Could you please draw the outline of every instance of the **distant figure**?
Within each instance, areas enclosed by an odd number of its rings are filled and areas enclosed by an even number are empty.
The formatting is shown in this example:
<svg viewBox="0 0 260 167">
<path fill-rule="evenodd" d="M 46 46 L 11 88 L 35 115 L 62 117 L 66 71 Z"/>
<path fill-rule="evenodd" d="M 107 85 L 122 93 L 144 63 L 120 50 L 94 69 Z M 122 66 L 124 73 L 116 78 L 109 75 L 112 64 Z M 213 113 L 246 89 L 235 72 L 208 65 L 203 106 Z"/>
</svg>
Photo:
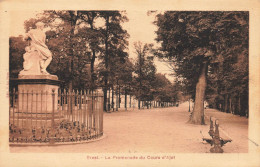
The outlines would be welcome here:
<svg viewBox="0 0 260 167">
<path fill-rule="evenodd" d="M 39 22 L 35 24 L 37 28 L 31 30 L 26 34 L 25 39 L 30 39 L 30 45 L 31 49 L 34 49 L 31 51 L 37 51 L 39 55 L 39 62 L 40 70 L 41 74 L 49 74 L 46 70 L 52 59 L 52 54 L 48 48 L 45 43 L 46 39 L 46 36 L 44 31 L 43 33 L 44 24 L 41 22 Z"/>
</svg>

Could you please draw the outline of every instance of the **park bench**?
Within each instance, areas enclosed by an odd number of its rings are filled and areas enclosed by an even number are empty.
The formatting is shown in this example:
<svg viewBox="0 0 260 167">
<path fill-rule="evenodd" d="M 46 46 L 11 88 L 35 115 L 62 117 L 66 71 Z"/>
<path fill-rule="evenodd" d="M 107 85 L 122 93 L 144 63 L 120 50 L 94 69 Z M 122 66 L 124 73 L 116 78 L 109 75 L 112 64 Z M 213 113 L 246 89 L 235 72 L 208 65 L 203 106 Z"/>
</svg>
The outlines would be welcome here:
<svg viewBox="0 0 260 167">
<path fill-rule="evenodd" d="M 210 149 L 210 152 L 215 153 L 223 153 L 223 149 L 221 147 L 225 145 L 227 143 L 232 141 L 232 140 L 224 130 L 223 130 L 219 127 L 219 123 L 217 119 L 215 119 L 215 132 L 214 130 L 213 121 L 213 117 L 210 117 L 210 129 L 208 133 L 204 134 L 203 134 L 201 130 L 202 138 L 202 140 L 207 142 L 207 143 L 211 144 L 211 147 L 213 144 L 213 148 Z"/>
</svg>

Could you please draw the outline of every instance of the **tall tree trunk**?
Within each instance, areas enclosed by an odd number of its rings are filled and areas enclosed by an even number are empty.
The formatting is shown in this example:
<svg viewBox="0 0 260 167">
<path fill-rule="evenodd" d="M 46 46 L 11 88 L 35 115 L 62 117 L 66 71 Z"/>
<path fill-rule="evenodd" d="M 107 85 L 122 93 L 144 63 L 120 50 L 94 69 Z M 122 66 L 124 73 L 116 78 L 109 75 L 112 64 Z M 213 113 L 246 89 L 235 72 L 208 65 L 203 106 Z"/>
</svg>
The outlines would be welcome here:
<svg viewBox="0 0 260 167">
<path fill-rule="evenodd" d="M 112 108 L 114 112 L 114 85 L 112 85 Z"/>
<path fill-rule="evenodd" d="M 96 58 L 95 54 L 95 51 L 96 50 L 92 49 L 92 53 L 91 64 L 91 88 L 94 89 L 94 70 L 95 56 Z"/>
<path fill-rule="evenodd" d="M 118 111 L 118 105 L 119 101 L 118 92 L 118 80 L 117 80 L 116 93 L 116 111 Z"/>
<path fill-rule="evenodd" d="M 103 106 L 104 111 L 107 111 L 107 90 L 105 87 L 103 90 L 104 97 Z"/>
<path fill-rule="evenodd" d="M 111 96 L 110 98 L 111 94 L 110 90 L 111 88 L 109 86 L 108 91 L 109 92 L 108 99 L 108 109 L 106 110 L 110 111 L 111 103 L 110 105 L 110 100 Z"/>
<path fill-rule="evenodd" d="M 139 79 L 139 86 L 138 90 L 139 88 L 138 93 L 139 93 L 138 96 L 139 96 L 138 99 L 138 109 L 142 108 L 141 107 L 141 94 L 142 82 L 142 78 L 141 80 L 142 76 L 142 55 L 140 54 L 138 54 L 139 62 L 139 77 L 138 75 Z"/>
<path fill-rule="evenodd" d="M 69 50 L 71 58 L 70 56 L 70 60 L 69 65 L 70 65 L 69 70 L 70 74 L 69 87 L 69 91 L 72 92 L 73 87 L 74 73 L 74 60 L 73 62 L 74 57 L 73 50 L 73 45 L 71 45 Z M 71 37 L 72 37 L 74 30 L 71 30 L 71 34 L 70 32 Z M 72 43 L 71 38 L 70 39 L 70 43 Z"/>
<path fill-rule="evenodd" d="M 109 16 L 106 16 L 105 20 L 106 22 L 105 40 L 105 66 L 106 72 L 104 78 L 104 110 L 107 111 L 107 94 L 108 78 L 108 55 L 109 57 L 108 52 L 108 36 L 109 20 Z"/>
<path fill-rule="evenodd" d="M 70 45 L 69 51 L 70 57 L 71 58 L 69 63 L 70 67 L 69 70 L 70 74 L 69 89 L 69 93 L 72 94 L 73 86 L 73 82 L 75 78 L 74 77 L 74 55 L 73 50 L 74 46 L 72 40 L 72 38 L 74 35 L 75 28 L 77 20 L 77 16 L 75 16 L 73 11 L 70 11 L 69 13 L 71 18 L 70 22 L 71 26 L 70 35 L 69 39 Z M 71 98 L 69 100 L 69 104 L 68 104 L 70 112 L 72 113 L 73 105 L 72 106 L 73 102 L 72 96 L 70 96 Z"/>
<path fill-rule="evenodd" d="M 229 102 L 229 113 L 233 113 L 232 108 L 232 97 L 230 95 Z"/>
<path fill-rule="evenodd" d="M 118 92 L 119 94 L 118 89 L 118 78 L 116 81 L 116 111 L 118 111 L 118 105 L 119 101 Z"/>
<path fill-rule="evenodd" d="M 234 100 L 232 106 L 232 108 L 234 115 L 239 115 L 238 110 L 238 97 L 234 97 L 233 100 Z"/>
<path fill-rule="evenodd" d="M 240 92 L 238 95 L 238 112 L 240 116 L 244 115 L 241 113 L 241 103 Z"/>
<path fill-rule="evenodd" d="M 119 95 L 118 102 L 119 100 L 118 107 L 119 109 L 120 107 L 121 100 L 120 93 L 121 95 L 120 88 L 120 84 L 119 86 L 118 95 L 119 93 L 118 97 Z"/>
<path fill-rule="evenodd" d="M 129 105 L 129 107 L 130 109 L 132 104 L 131 103 L 131 98 L 132 98 L 130 93 Z"/>
<path fill-rule="evenodd" d="M 195 124 L 201 124 L 201 125 L 205 124 L 204 115 L 204 106 L 205 92 L 207 84 L 207 73 L 208 63 L 203 63 L 201 68 L 200 71 L 200 75 L 198 81 L 196 85 L 196 89 L 195 102 L 194 108 L 191 116 L 189 122 Z"/>
<path fill-rule="evenodd" d="M 92 47 L 91 51 L 92 50 L 91 65 L 91 88 L 94 89 L 94 66 L 96 55 L 95 56 L 95 51 Z M 87 12 L 88 22 L 90 26 L 91 30 L 94 30 L 94 26 L 93 24 L 95 16 L 94 17 L 94 12 L 92 12 L 92 17 L 90 17 L 90 16 Z"/>
<path fill-rule="evenodd" d="M 127 91 L 125 86 L 125 108 L 127 111 Z"/>
<path fill-rule="evenodd" d="M 225 100 L 224 105 L 224 112 L 227 113 L 228 111 L 227 112 L 228 106 L 228 94 L 225 94 L 224 97 Z"/>
</svg>

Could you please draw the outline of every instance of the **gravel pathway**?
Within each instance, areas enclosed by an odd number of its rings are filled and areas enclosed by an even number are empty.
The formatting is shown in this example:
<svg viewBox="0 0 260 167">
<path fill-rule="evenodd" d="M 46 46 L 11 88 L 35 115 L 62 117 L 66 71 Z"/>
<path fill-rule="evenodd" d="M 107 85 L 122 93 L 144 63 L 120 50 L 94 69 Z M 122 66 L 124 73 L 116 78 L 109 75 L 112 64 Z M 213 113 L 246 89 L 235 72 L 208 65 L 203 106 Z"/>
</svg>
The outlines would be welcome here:
<svg viewBox="0 0 260 167">
<path fill-rule="evenodd" d="M 186 123 L 189 116 L 187 103 L 183 103 L 179 107 L 146 109 L 140 110 L 134 109 L 126 111 L 121 111 L 109 113 L 104 113 L 104 131 L 106 136 L 101 140 L 83 144 L 65 145 L 61 146 L 21 147 L 10 147 L 10 152 L 75 152 L 98 153 L 177 153 L 209 153 L 210 145 L 202 142 L 202 136 L 200 132 L 207 133 L 209 129 L 209 123 L 207 122 L 207 125 L 194 125 Z M 206 112 L 207 120 L 209 116 L 213 116 L 219 119 L 220 127 L 234 140 L 230 143 L 227 143 L 223 148 L 225 153 L 235 153 L 248 152 L 248 119 L 230 114 L 224 113 L 211 109 L 207 109 Z"/>
</svg>

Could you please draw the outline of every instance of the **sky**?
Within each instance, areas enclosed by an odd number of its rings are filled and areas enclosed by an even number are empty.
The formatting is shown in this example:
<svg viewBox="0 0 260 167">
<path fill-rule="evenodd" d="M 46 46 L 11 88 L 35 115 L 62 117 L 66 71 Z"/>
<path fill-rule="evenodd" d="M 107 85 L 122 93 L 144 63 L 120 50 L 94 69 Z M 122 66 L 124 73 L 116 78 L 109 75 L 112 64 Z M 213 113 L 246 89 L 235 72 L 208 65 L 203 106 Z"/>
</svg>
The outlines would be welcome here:
<svg viewBox="0 0 260 167">
<path fill-rule="evenodd" d="M 143 43 L 153 43 L 158 46 L 155 41 L 156 36 L 155 32 L 157 28 L 153 23 L 154 19 L 154 15 L 147 16 L 147 11 L 143 10 L 142 11 L 134 10 L 128 10 L 130 11 L 126 11 L 129 21 L 123 24 L 123 28 L 126 29 L 130 36 L 129 41 L 129 57 L 134 59 L 138 56 L 134 53 L 133 43 L 137 41 L 141 41 Z M 37 16 L 35 15 L 41 11 L 14 11 L 10 13 L 10 36 L 16 36 L 23 35 L 25 34 L 24 25 L 24 21 L 33 18 Z M 172 73 L 172 72 L 168 67 L 167 63 L 159 61 L 156 57 L 154 64 L 155 63 L 157 70 L 158 73 L 166 74 L 166 77 L 171 81 L 173 81 L 173 77 L 168 74 Z"/>
</svg>

